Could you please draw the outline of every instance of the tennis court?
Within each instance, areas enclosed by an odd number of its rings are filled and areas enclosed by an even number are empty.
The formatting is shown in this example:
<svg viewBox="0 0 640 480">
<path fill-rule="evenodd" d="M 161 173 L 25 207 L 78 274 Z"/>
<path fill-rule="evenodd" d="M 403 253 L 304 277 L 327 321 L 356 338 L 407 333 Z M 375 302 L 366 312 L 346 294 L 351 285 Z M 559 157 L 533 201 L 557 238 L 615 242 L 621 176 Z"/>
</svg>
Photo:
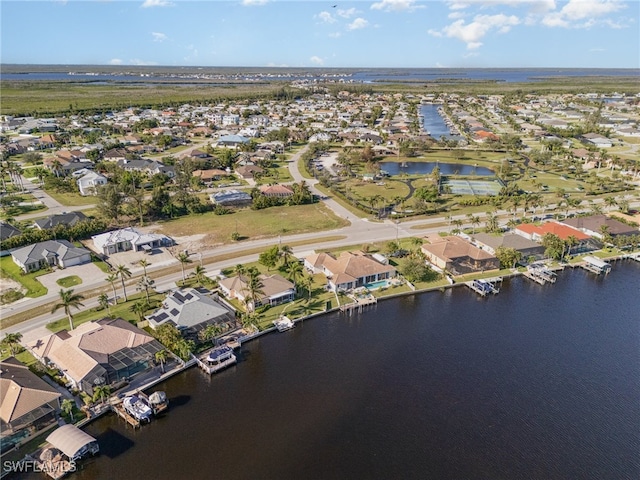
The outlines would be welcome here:
<svg viewBox="0 0 640 480">
<path fill-rule="evenodd" d="M 501 181 L 497 179 L 489 181 L 479 180 L 449 179 L 443 184 L 450 187 L 451 193 L 455 194 L 466 195 L 491 196 L 495 196 L 499 195 L 501 188 L 502 190 L 503 185 Z"/>
</svg>

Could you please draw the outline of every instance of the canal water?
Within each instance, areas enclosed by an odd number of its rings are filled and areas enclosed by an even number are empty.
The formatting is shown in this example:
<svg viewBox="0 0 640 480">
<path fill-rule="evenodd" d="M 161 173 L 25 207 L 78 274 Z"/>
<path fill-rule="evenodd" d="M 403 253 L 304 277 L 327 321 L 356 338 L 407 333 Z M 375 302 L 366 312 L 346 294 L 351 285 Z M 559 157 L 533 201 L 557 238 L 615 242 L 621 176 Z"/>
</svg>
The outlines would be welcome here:
<svg viewBox="0 0 640 480">
<path fill-rule="evenodd" d="M 443 136 L 447 139 L 462 139 L 462 137 L 458 135 L 452 135 L 449 128 L 445 123 L 443 117 L 438 113 L 438 109 L 442 105 L 434 104 L 427 104 L 423 105 L 420 105 L 419 110 L 420 115 L 422 115 L 423 119 L 422 127 L 425 132 L 428 132 L 431 137 L 439 141 Z"/>
<path fill-rule="evenodd" d="M 578 479 L 640 479 L 640 263 L 621 260 L 607 277 L 599 277 L 579 269 L 560 272 L 556 285 L 541 286 L 521 277 L 504 281 L 499 294 L 483 299 L 464 287 L 385 300 L 357 315 L 331 314 L 309 320 L 284 333 L 270 334 L 243 345 L 238 365 L 211 377 L 194 368 L 162 384 L 172 403 L 165 417 L 134 431 L 113 415 L 97 420 L 85 429 L 100 441 L 101 455 L 85 462 L 74 479 L 429 479 Z"/>
</svg>

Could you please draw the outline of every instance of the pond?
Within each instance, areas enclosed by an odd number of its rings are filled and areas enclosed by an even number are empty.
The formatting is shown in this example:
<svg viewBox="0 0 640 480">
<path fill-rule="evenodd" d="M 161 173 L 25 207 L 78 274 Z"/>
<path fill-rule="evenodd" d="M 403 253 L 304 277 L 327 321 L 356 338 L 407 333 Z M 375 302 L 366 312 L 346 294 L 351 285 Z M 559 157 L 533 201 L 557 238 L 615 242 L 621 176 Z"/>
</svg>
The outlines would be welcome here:
<svg viewBox="0 0 640 480">
<path fill-rule="evenodd" d="M 402 173 L 409 174 L 430 174 L 437 165 L 442 175 L 489 176 L 496 175 L 493 171 L 485 167 L 477 167 L 472 165 L 452 163 L 430 162 L 380 162 L 380 167 L 382 171 L 386 172 L 390 175 L 398 175 Z"/>
</svg>

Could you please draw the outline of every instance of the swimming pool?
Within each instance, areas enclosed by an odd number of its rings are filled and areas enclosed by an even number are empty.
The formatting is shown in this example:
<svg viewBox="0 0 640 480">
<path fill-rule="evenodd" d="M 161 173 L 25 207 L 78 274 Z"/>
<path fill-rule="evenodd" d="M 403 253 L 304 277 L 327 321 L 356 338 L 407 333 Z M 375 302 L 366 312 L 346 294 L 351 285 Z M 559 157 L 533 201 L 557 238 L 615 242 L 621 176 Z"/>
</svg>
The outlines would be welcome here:
<svg viewBox="0 0 640 480">
<path fill-rule="evenodd" d="M 382 280 L 374 282 L 368 283 L 364 285 L 368 290 L 373 290 L 388 286 L 389 284 L 388 280 Z"/>
</svg>

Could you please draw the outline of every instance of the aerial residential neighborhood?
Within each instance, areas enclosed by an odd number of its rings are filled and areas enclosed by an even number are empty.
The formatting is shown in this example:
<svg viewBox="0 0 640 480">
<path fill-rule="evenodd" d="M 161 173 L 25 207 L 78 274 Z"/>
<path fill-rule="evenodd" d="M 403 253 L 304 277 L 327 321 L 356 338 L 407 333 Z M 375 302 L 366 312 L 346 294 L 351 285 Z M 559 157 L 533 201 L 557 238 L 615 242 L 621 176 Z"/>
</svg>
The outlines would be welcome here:
<svg viewBox="0 0 640 480">
<path fill-rule="evenodd" d="M 295 100 L 250 100 L 203 105 L 185 104 L 164 109 L 136 108 L 40 118 L 5 115 L 2 120 L 2 281 L 4 370 L 17 372 L 14 383 L 35 397 L 26 410 L 11 414 L 15 398 L 2 396 L 3 453 L 49 430 L 57 418 L 92 420 L 111 409 L 137 427 L 148 418 L 131 416 L 122 400 L 196 364 L 210 375 L 237 361 L 232 349 L 270 331 L 288 330 L 303 318 L 334 310 L 351 314 L 386 298 L 465 285 L 482 296 L 500 291 L 495 280 L 519 274 L 542 284 L 554 278 L 553 268 L 580 267 L 598 275 L 611 272 L 607 259 L 638 258 L 640 236 L 638 211 L 640 94 L 531 94 L 505 95 L 366 93 L 353 88 L 324 88 L 301 82 Z M 13 354 L 47 377 L 48 384 L 29 371 Z M 439 121 L 443 134 L 436 135 L 424 126 Z M 20 333 L 20 323 L 28 320 L 32 328 Z M 94 441 L 87 437 L 81 448 L 90 448 Z"/>
</svg>

